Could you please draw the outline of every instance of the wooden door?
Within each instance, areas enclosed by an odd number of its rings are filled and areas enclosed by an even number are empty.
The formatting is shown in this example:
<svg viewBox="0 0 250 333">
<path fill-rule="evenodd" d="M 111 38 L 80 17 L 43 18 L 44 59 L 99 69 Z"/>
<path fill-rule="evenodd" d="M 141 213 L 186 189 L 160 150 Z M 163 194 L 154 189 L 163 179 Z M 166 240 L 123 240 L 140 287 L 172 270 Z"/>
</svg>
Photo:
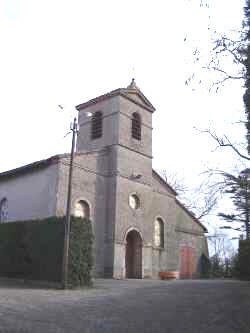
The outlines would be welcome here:
<svg viewBox="0 0 250 333">
<path fill-rule="evenodd" d="M 129 278 L 142 278 L 142 242 L 140 234 L 135 230 L 131 230 L 128 234 L 126 238 L 126 253 L 125 257 L 126 273 L 126 277 Z"/>
</svg>

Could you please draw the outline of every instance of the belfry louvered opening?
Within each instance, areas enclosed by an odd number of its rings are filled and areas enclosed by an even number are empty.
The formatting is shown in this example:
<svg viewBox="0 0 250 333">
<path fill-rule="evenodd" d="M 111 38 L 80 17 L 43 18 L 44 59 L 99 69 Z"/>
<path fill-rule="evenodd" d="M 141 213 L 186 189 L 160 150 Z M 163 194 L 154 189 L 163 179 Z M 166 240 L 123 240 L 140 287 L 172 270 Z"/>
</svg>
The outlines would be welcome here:
<svg viewBox="0 0 250 333">
<path fill-rule="evenodd" d="M 93 139 L 96 139 L 102 137 L 103 131 L 103 119 L 102 112 L 100 111 L 98 111 L 94 113 L 92 117 L 91 135 L 92 140 Z"/>
<path fill-rule="evenodd" d="M 132 136 L 134 139 L 141 140 L 141 119 L 139 114 L 137 113 L 133 113 L 132 118 Z"/>
</svg>

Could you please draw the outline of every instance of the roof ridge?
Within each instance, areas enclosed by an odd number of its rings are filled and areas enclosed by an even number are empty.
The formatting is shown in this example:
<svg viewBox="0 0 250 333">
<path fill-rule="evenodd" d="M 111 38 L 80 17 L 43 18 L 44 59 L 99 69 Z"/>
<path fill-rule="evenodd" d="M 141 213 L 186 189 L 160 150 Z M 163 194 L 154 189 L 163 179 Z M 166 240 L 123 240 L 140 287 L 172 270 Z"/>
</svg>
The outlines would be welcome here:
<svg viewBox="0 0 250 333">
<path fill-rule="evenodd" d="M 95 104 L 104 100 L 111 97 L 118 95 L 123 95 L 123 96 L 128 98 L 134 102 L 140 104 L 130 96 L 128 96 L 132 93 L 137 94 L 140 96 L 145 105 L 143 105 L 143 103 L 139 103 L 142 104 L 140 105 L 148 109 L 152 112 L 156 111 L 155 110 L 154 106 L 152 104 L 141 91 L 136 85 L 134 81 L 132 81 L 130 85 L 126 88 L 118 88 L 107 93 L 98 96 L 76 106 L 76 109 L 79 111 L 93 104 Z"/>
<path fill-rule="evenodd" d="M 179 195 L 178 194 L 172 187 L 172 186 L 167 183 L 161 176 L 157 171 L 152 168 L 152 173 L 156 175 L 160 181 L 164 183 L 164 185 L 168 187 L 168 189 L 170 189 L 175 195 Z"/>
<path fill-rule="evenodd" d="M 180 206 L 187 212 L 189 216 L 195 220 L 205 231 L 206 232 L 208 232 L 207 228 L 204 226 L 194 214 L 194 213 L 189 210 L 185 205 L 176 198 L 175 199 L 178 205 Z"/>
</svg>

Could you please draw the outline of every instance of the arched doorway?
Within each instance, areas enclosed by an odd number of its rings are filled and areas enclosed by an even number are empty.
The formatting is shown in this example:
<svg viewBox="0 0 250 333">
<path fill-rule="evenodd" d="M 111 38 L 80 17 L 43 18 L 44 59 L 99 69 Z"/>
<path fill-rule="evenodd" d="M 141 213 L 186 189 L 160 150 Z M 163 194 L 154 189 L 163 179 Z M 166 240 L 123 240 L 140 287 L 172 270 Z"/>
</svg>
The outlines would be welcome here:
<svg viewBox="0 0 250 333">
<path fill-rule="evenodd" d="M 126 251 L 125 260 L 126 274 L 126 278 L 135 278 L 139 279 L 142 278 L 142 239 L 138 231 L 134 230 L 132 230 L 127 234 L 126 241 Z"/>
</svg>

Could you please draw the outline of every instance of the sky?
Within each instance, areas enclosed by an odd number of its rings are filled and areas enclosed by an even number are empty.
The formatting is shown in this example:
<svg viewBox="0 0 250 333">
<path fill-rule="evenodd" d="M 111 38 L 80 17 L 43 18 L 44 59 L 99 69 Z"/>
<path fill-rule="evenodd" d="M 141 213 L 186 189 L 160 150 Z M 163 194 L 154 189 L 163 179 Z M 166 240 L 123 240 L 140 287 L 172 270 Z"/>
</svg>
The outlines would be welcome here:
<svg viewBox="0 0 250 333">
<path fill-rule="evenodd" d="M 207 83 L 194 87 L 185 85 L 185 80 L 194 71 L 198 77 L 207 78 L 213 74 L 203 74 L 199 64 L 193 62 L 193 50 L 197 47 L 203 51 L 205 58 L 211 44 L 212 30 L 224 33 L 240 28 L 243 15 L 244 0 L 210 0 L 210 7 L 200 7 L 199 0 L 162 1 L 116 0 L 73 0 L 69 1 L 63 0 L 0 0 L 0 38 L 1 42 L 0 63 L 0 145 L 1 149 L 0 172 L 33 162 L 53 155 L 70 151 L 70 136 L 65 137 L 75 113 L 74 106 L 119 87 L 126 87 L 134 77 L 139 88 L 157 109 L 153 117 L 153 167 L 158 170 L 166 169 L 169 174 L 176 173 L 187 180 L 191 186 L 197 186 L 201 178 L 197 176 L 208 167 L 218 168 L 229 171 L 235 166 L 239 168 L 246 167 L 228 150 L 215 150 L 214 142 L 207 135 L 199 133 L 195 128 L 202 129 L 213 127 L 218 133 L 229 134 L 234 142 L 241 142 L 244 138 L 244 130 L 234 123 L 243 116 L 242 88 L 239 83 L 230 83 L 217 93 L 209 92 Z M 60 111 L 58 104 L 65 105 L 65 111 Z"/>
</svg>

